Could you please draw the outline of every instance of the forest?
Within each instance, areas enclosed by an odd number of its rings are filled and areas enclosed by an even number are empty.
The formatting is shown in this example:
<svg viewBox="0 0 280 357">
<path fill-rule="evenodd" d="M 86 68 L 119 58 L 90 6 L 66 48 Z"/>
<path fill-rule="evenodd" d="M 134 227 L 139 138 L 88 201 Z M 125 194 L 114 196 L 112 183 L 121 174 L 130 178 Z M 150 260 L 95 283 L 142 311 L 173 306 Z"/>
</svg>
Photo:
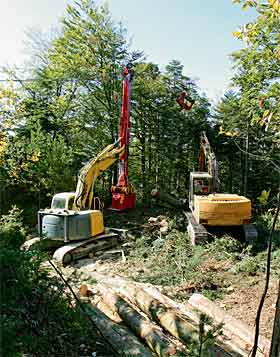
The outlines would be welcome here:
<svg viewBox="0 0 280 357">
<path fill-rule="evenodd" d="M 79 309 L 69 308 L 69 292 L 58 277 L 50 277 L 42 265 L 46 264 L 46 255 L 39 252 L 32 254 L 19 249 L 26 239 L 36 235 L 37 215 L 38 210 L 49 206 L 55 193 L 75 191 L 80 169 L 107 146 L 118 141 L 122 99 L 123 69 L 128 63 L 132 64 L 134 75 L 131 94 L 131 122 L 129 152 L 129 179 L 136 192 L 137 204 L 132 213 L 124 214 L 104 213 L 105 225 L 127 228 L 131 222 L 144 226 L 144 230 L 127 243 L 131 246 L 126 263 L 117 270 L 115 261 L 108 268 L 140 282 L 164 286 L 166 295 L 181 301 L 192 292 L 200 292 L 213 301 L 219 300 L 232 291 L 228 288 L 233 286 L 236 291 L 263 287 L 267 271 L 266 250 L 270 253 L 271 279 L 275 285 L 274 295 L 275 299 L 280 269 L 280 220 L 276 214 L 279 206 L 280 172 L 280 84 L 280 2 L 273 0 L 235 0 L 233 6 L 256 8 L 257 18 L 232 34 L 240 40 L 240 50 L 230 54 L 232 62 L 232 88 L 214 105 L 193 79 L 198 74 L 188 73 L 180 61 L 172 57 L 162 70 L 158 64 L 146 61 L 145 49 L 132 52 L 126 28 L 115 23 L 107 7 L 90 0 L 79 0 L 67 6 L 67 13 L 61 22 L 61 29 L 49 34 L 29 32 L 30 59 L 24 70 L 12 67 L 3 68 L 2 73 L 7 80 L 0 82 L 0 203 L 1 323 L 3 356 L 90 356 L 89 351 L 98 351 L 91 356 L 113 356 L 113 351 L 105 353 L 107 343 L 96 332 L 92 333 L 91 323 Z M 252 243 L 237 240 L 226 234 L 212 233 L 210 242 L 205 246 L 190 247 L 180 209 L 154 201 L 150 190 L 156 189 L 182 199 L 188 199 L 190 173 L 199 169 L 200 136 L 206 133 L 219 165 L 219 192 L 245 196 L 252 201 L 253 222 L 258 228 L 258 239 Z M 110 206 L 112 183 L 117 175 L 117 163 L 96 181 L 94 194 L 100 197 L 106 208 Z M 195 102 L 191 111 L 181 111 L 175 99 L 185 90 Z M 157 229 L 157 223 L 151 223 L 147 229 L 147 219 L 153 216 L 166 217 L 170 233 L 164 236 Z M 205 351 L 192 346 L 190 356 L 202 356 Z M 84 280 L 73 273 L 71 282 L 76 284 Z M 271 340 L 272 325 L 263 333 Z M 255 316 L 260 298 L 256 298 L 253 303 Z M 237 284 L 238 277 L 248 283 L 248 287 Z M 226 287 L 225 279 L 232 279 L 233 283 Z M 56 323 L 56 316 L 61 316 L 60 323 Z M 275 313 L 269 316 L 272 324 Z M 189 286 L 183 294 L 182 286 Z M 134 267 L 139 274 L 132 274 Z"/>
</svg>

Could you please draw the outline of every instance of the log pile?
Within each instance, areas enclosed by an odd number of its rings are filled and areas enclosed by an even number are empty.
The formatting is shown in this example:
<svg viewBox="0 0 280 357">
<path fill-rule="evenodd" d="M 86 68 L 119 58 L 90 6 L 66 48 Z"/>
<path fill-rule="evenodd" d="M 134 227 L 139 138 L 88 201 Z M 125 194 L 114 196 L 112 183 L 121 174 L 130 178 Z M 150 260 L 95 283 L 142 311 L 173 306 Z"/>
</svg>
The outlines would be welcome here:
<svg viewBox="0 0 280 357">
<path fill-rule="evenodd" d="M 254 339 L 254 332 L 245 324 L 235 319 L 218 307 L 212 302 L 200 294 L 193 294 L 187 303 L 181 305 L 170 299 L 152 285 L 130 282 L 119 277 L 110 277 L 95 273 L 91 276 L 97 281 L 97 285 L 83 285 L 80 289 L 81 295 L 89 297 L 88 309 L 99 327 L 105 331 L 109 342 L 117 350 L 115 344 L 123 340 L 125 344 L 117 353 L 123 356 L 144 356 L 148 355 L 161 356 L 187 356 L 189 348 L 195 343 L 199 345 L 203 339 L 201 333 L 202 329 L 205 334 L 209 331 L 216 331 L 216 336 L 208 350 L 209 356 L 248 356 L 252 348 Z M 262 336 L 259 340 L 259 347 L 257 356 L 269 356 L 270 342 Z M 208 317 L 210 322 L 202 324 L 201 313 Z M 141 343 L 144 350 L 140 351 Z"/>
</svg>

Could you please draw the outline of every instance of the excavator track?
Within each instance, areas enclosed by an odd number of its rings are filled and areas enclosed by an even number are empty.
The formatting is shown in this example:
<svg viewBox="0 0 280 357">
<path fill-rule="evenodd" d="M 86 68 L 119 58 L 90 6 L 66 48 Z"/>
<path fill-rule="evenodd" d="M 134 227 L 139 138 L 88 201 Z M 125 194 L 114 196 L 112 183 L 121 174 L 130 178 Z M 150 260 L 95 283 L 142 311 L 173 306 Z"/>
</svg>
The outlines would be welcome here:
<svg viewBox="0 0 280 357">
<path fill-rule="evenodd" d="M 113 247 L 117 245 L 118 241 L 119 235 L 115 233 L 108 233 L 83 241 L 70 243 L 59 248 L 53 253 L 53 258 L 57 264 L 64 266 L 71 263 L 71 262 L 79 259 L 86 256 L 91 252 L 95 252 Z"/>
<path fill-rule="evenodd" d="M 208 236 L 208 233 L 206 229 L 203 225 L 197 223 L 191 212 L 188 212 L 184 211 L 184 213 L 188 221 L 187 231 L 191 242 L 193 246 L 200 244 L 204 244 L 207 240 Z"/>
<path fill-rule="evenodd" d="M 36 237 L 26 241 L 22 244 L 21 249 L 27 251 L 34 249 L 38 249 L 43 251 L 46 250 L 53 248 L 57 248 L 61 246 L 62 242 L 61 240 L 55 240 L 44 238 Z"/>
<path fill-rule="evenodd" d="M 256 240 L 258 236 L 258 232 L 256 226 L 252 224 L 247 224 L 242 226 L 246 242 L 250 243 L 255 241 Z"/>
</svg>

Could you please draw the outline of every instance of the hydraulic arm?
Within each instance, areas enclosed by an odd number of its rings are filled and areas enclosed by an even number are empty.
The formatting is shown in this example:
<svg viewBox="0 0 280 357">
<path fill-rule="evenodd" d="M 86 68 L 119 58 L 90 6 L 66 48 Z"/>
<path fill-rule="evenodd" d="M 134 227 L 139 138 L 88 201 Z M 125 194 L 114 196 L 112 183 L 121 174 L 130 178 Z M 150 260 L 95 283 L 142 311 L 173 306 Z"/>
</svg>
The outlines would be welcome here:
<svg viewBox="0 0 280 357">
<path fill-rule="evenodd" d="M 212 179 L 212 186 L 213 192 L 219 191 L 218 190 L 219 183 L 218 174 L 218 163 L 215 154 L 212 149 L 209 142 L 205 132 L 204 131 L 201 135 L 200 142 L 199 163 L 199 171 L 202 172 L 207 172 L 208 170 L 208 174 L 211 175 Z M 207 170 L 206 167 L 206 163 L 207 165 Z"/>
<path fill-rule="evenodd" d="M 124 153 L 120 157 L 118 168 L 118 180 L 116 186 L 112 186 L 112 208 L 116 210 L 121 211 L 131 208 L 135 208 L 136 199 L 136 195 L 132 186 L 129 182 L 128 177 L 128 159 L 129 151 L 130 129 L 131 125 L 130 116 L 130 107 L 131 89 L 131 85 L 133 77 L 133 73 L 130 65 L 127 65 L 124 70 L 123 75 L 124 76 L 123 83 L 123 88 L 122 105 L 120 125 L 119 133 L 119 137 L 120 147 L 124 147 Z"/>
<path fill-rule="evenodd" d="M 81 170 L 76 188 L 74 203 L 78 210 L 89 209 L 93 207 L 92 203 L 94 195 L 94 187 L 96 179 L 100 174 L 108 168 L 124 154 L 125 150 L 125 146 L 117 147 L 114 143 L 106 147 L 99 155 L 87 163 Z"/>
</svg>

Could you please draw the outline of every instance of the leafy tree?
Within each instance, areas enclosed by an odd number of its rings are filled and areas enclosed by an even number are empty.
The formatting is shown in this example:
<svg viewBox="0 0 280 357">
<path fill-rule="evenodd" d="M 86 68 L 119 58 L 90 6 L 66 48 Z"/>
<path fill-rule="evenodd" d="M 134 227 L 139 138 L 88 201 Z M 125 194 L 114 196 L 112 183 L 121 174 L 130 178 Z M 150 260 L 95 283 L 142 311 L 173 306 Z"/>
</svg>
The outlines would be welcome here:
<svg viewBox="0 0 280 357">
<path fill-rule="evenodd" d="M 253 7 L 257 10 L 258 16 L 255 20 L 245 25 L 238 31 L 234 32 L 234 36 L 246 42 L 247 46 L 231 55 L 234 61 L 235 73 L 232 82 L 238 91 L 236 95 L 223 99 L 217 108 L 218 116 L 221 124 L 220 134 L 225 135 L 232 144 L 238 148 L 242 175 L 242 192 L 256 198 L 263 189 L 272 188 L 274 193 L 278 188 L 280 164 L 279 149 L 280 145 L 279 106 L 278 98 L 279 94 L 279 70 L 278 41 L 280 24 L 278 15 L 268 2 L 256 0 L 252 1 L 246 0 L 244 1 L 233 1 L 242 4 L 244 9 L 248 6 Z M 277 173 L 271 176 L 271 170 Z"/>
</svg>

